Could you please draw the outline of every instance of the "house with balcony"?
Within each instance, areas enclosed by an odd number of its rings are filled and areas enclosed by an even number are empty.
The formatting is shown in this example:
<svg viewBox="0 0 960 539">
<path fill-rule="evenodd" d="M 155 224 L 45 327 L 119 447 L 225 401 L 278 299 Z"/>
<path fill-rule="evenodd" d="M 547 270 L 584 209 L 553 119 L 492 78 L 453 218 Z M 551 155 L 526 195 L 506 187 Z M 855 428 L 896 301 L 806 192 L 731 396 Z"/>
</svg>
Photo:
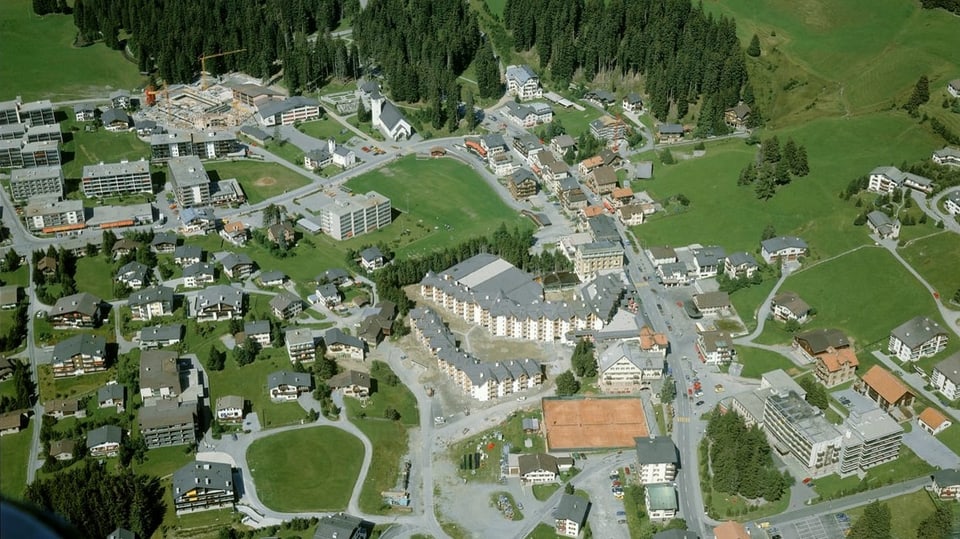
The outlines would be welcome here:
<svg viewBox="0 0 960 539">
<path fill-rule="evenodd" d="M 667 483 L 674 481 L 680 464 L 678 451 L 672 440 L 667 436 L 647 436 L 635 438 L 636 459 L 637 467 L 637 480 L 644 485 Z"/>
<path fill-rule="evenodd" d="M 133 320 L 148 321 L 156 317 L 169 316 L 173 314 L 174 302 L 174 294 L 171 288 L 164 286 L 154 286 L 139 290 L 131 294 L 128 299 L 128 305 L 131 310 L 131 316 Z"/>
<path fill-rule="evenodd" d="M 334 358 L 342 358 L 363 361 L 365 357 L 366 349 L 366 344 L 358 337 L 346 334 L 338 328 L 332 328 L 327 330 L 324 336 L 324 341 L 326 348 L 326 356 Z"/>
<path fill-rule="evenodd" d="M 104 425 L 87 433 L 86 444 L 87 449 L 91 457 L 97 458 L 114 457 L 119 455 L 121 445 L 123 436 L 123 431 L 119 426 L 113 425 Z"/>
<path fill-rule="evenodd" d="M 505 79 L 506 77 L 506 89 L 508 94 L 517 96 L 521 101 L 540 98 L 544 95 L 540 83 L 539 77 L 532 69 L 529 65 L 511 65 L 506 68 Z"/>
<path fill-rule="evenodd" d="M 948 340 L 948 333 L 941 327 L 939 323 L 926 316 L 918 316 L 891 330 L 888 346 L 888 351 L 902 361 L 916 361 L 922 358 L 934 356 L 946 347 Z"/>
<path fill-rule="evenodd" d="M 945 469 L 934 471 L 931 476 L 932 484 L 931 489 L 939 499 L 960 501 L 960 470 L 956 469 Z"/>
<path fill-rule="evenodd" d="M 553 511 L 553 515 L 555 523 L 555 532 L 559 535 L 575 538 L 579 536 L 582 528 L 586 521 L 587 515 L 589 510 L 590 504 L 587 500 L 577 495 L 563 494 L 557 506 Z"/>
<path fill-rule="evenodd" d="M 781 236 L 761 241 L 761 255 L 763 259 L 767 264 L 781 263 L 796 261 L 801 257 L 807 255 L 809 249 L 807 243 L 799 237 L 787 236 Z"/>
<path fill-rule="evenodd" d="M 242 291 L 234 287 L 223 285 L 213 285 L 198 292 L 191 306 L 191 315 L 199 322 L 227 320 L 235 318 L 242 318 L 243 312 L 244 295 Z"/>
<path fill-rule="evenodd" d="M 173 472 L 171 491 L 175 510 L 178 515 L 194 512 L 228 507 L 232 508 L 236 502 L 237 496 L 236 488 L 233 478 L 233 468 L 228 464 L 203 461 L 194 461 Z"/>
<path fill-rule="evenodd" d="M 933 368 L 930 379 L 930 383 L 934 389 L 943 395 L 950 401 L 960 399 L 960 351 L 937 363 Z"/>
<path fill-rule="evenodd" d="M 244 413 L 244 398 L 234 395 L 226 395 L 218 398 L 216 402 L 215 415 L 218 421 L 229 423 L 238 423 L 242 422 Z"/>
<path fill-rule="evenodd" d="M 292 363 L 300 362 L 303 363 L 316 361 L 316 343 L 311 329 L 308 328 L 296 327 L 285 332 L 285 344 L 288 355 Z"/>
<path fill-rule="evenodd" d="M 52 371 L 55 378 L 82 375 L 105 371 L 108 363 L 106 341 L 103 336 L 82 333 L 59 341 L 54 347 L 51 362 Z"/>
<path fill-rule="evenodd" d="M 771 301 L 771 311 L 774 318 L 779 321 L 784 322 L 794 321 L 800 324 L 807 322 L 810 318 L 813 310 L 799 295 L 793 292 L 780 292 Z"/>
<path fill-rule="evenodd" d="M 99 326 L 102 318 L 102 300 L 94 295 L 84 292 L 60 298 L 49 312 L 47 316 L 48 320 L 55 328 L 60 329 L 89 328 Z"/>
<path fill-rule="evenodd" d="M 278 402 L 291 401 L 295 401 L 303 393 L 311 391 L 313 388 L 312 376 L 308 373 L 300 373 L 289 371 L 276 371 L 268 375 L 267 382 L 267 389 L 271 400 Z"/>
<path fill-rule="evenodd" d="M 889 371 L 878 365 L 875 365 L 863 375 L 854 385 L 854 389 L 874 402 L 882 409 L 889 412 L 897 408 L 913 404 L 915 397 L 900 380 Z"/>
</svg>

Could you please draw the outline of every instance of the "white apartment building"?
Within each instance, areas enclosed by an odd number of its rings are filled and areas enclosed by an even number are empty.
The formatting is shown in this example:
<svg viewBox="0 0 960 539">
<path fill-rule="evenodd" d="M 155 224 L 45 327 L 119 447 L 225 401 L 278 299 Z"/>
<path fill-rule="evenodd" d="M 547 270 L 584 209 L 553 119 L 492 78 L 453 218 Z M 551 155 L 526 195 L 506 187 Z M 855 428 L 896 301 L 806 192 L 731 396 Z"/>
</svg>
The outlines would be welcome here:
<svg viewBox="0 0 960 539">
<path fill-rule="evenodd" d="M 520 100 L 527 100 L 543 97 L 543 92 L 540 83 L 539 76 L 527 65 L 512 65 L 507 67 L 506 72 L 506 84 L 508 94 L 518 96 Z"/>
<path fill-rule="evenodd" d="M 64 179 L 62 168 L 57 165 L 20 169 L 14 169 L 10 171 L 10 185 L 12 200 L 17 201 L 26 201 L 33 197 L 50 195 L 59 198 L 63 198 Z"/>
<path fill-rule="evenodd" d="M 390 199 L 376 192 L 372 191 L 362 195 L 348 196 L 344 194 L 338 194 L 325 205 L 319 208 L 319 223 L 322 231 L 337 240 L 344 240 L 385 227 L 392 222 L 392 212 Z"/>
<path fill-rule="evenodd" d="M 195 156 L 174 157 L 167 162 L 170 181 L 179 205 L 184 208 L 195 206 L 201 206 L 209 204 L 211 199 L 210 190 L 210 179 L 203 167 L 199 157 Z"/>
<path fill-rule="evenodd" d="M 635 438 L 635 443 L 637 462 L 637 477 L 640 484 L 647 485 L 672 482 L 676 478 L 677 470 L 680 463 L 677 449 L 672 440 L 666 436 L 652 436 Z"/>
<path fill-rule="evenodd" d="M 918 316 L 895 328 L 891 331 L 888 343 L 888 351 L 896 357 L 903 361 L 916 361 L 925 357 L 930 357 L 940 352 L 946 347 L 948 340 L 948 334 L 936 321 L 924 316 Z"/>
<path fill-rule="evenodd" d="M 81 185 L 84 196 L 92 198 L 132 193 L 153 193 L 149 164 L 146 160 L 132 162 L 124 161 L 116 163 L 89 165 L 83 167 Z"/>
</svg>

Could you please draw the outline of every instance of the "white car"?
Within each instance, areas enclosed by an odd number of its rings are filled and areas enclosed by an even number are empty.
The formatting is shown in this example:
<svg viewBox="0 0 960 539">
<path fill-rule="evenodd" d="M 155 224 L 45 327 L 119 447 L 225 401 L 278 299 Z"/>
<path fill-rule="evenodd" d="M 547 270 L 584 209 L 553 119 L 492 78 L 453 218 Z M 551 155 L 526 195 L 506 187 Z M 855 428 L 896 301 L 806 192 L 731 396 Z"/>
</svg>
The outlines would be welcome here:
<svg viewBox="0 0 960 539">
<path fill-rule="evenodd" d="M 526 396 L 519 396 L 518 398 L 517 396 L 517 401 L 524 401 L 526 400 Z"/>
</svg>

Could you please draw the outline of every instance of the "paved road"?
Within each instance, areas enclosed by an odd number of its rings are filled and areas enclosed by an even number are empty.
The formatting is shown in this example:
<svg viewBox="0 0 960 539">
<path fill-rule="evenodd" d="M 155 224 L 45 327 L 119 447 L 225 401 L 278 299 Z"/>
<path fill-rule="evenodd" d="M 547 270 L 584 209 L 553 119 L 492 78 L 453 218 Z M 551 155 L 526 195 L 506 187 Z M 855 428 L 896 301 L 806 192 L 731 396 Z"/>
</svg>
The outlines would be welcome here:
<svg viewBox="0 0 960 539">
<path fill-rule="evenodd" d="M 945 229 L 960 234 L 960 222 L 957 221 L 956 217 L 940 211 L 939 206 L 940 200 L 952 192 L 960 190 L 960 185 L 943 190 L 932 198 L 928 199 L 925 193 L 911 189 L 911 194 L 916 203 L 919 208 L 936 221 L 942 221 Z"/>
<path fill-rule="evenodd" d="M 834 500 L 811 505 L 793 511 L 789 511 L 764 519 L 770 522 L 772 526 L 780 526 L 786 523 L 814 516 L 843 511 L 868 503 L 874 500 L 884 500 L 919 490 L 930 484 L 930 477 L 921 477 L 916 479 L 910 480 L 860 493 L 846 497 Z"/>
</svg>

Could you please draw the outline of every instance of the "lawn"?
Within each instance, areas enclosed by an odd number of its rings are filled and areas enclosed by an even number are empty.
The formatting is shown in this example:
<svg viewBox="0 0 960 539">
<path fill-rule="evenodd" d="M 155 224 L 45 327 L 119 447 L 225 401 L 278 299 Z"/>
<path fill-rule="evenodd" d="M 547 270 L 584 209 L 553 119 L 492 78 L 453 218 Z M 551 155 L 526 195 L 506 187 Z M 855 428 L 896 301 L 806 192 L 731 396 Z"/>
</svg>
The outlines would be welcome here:
<svg viewBox="0 0 960 539">
<path fill-rule="evenodd" d="M 77 259 L 76 264 L 75 282 L 79 292 L 87 292 L 105 300 L 114 298 L 114 279 L 113 262 L 101 255 L 96 256 L 87 256 Z"/>
<path fill-rule="evenodd" d="M 0 461 L 0 494 L 16 498 L 21 498 L 26 485 L 27 468 L 34 421 L 30 421 L 29 427 L 21 432 L 0 437 L 0 453 L 2 457 Z"/>
<path fill-rule="evenodd" d="M 532 486 L 532 491 L 535 498 L 539 501 L 545 501 L 557 491 L 560 487 L 560 483 L 549 483 L 545 484 L 536 484 Z"/>
<path fill-rule="evenodd" d="M 355 134 L 337 121 L 330 119 L 322 119 L 314 121 L 305 122 L 298 125 L 297 129 L 307 135 L 320 140 L 327 140 L 331 138 L 335 139 L 338 144 L 344 144 Z"/>
<path fill-rule="evenodd" d="M 803 329 L 811 329 L 824 327 L 842 329 L 855 340 L 857 349 L 863 349 L 888 338 L 890 329 L 918 315 L 927 315 L 942 323 L 932 298 L 925 288 L 885 249 L 867 247 L 857 251 L 798 272 L 788 278 L 780 290 L 797 292 L 806 302 L 817 309 L 817 316 Z M 870 281 L 867 287 L 864 279 L 868 274 Z M 874 293 L 883 290 L 882 294 Z"/>
<path fill-rule="evenodd" d="M 146 457 L 143 463 L 138 463 L 134 460 L 132 466 L 135 472 L 164 478 L 172 474 L 178 469 L 195 460 L 195 454 L 187 450 L 188 446 L 175 446 L 152 449 L 146 452 Z"/>
<path fill-rule="evenodd" d="M 298 147 L 292 143 L 288 142 L 282 144 L 272 141 L 265 146 L 266 150 L 283 159 L 299 167 L 303 166 L 304 152 Z"/>
<path fill-rule="evenodd" d="M 114 133 L 101 128 L 92 132 L 85 132 L 84 127 L 90 122 L 76 122 L 72 108 L 64 108 L 57 111 L 58 118 L 61 122 L 61 128 L 65 142 L 62 147 L 64 163 L 63 168 L 64 175 L 67 180 L 67 190 L 79 189 L 79 180 L 82 176 L 83 166 L 97 164 L 101 162 L 108 163 L 124 160 L 132 161 L 150 157 L 150 146 L 138 138 L 134 132 Z"/>
<path fill-rule="evenodd" d="M 392 386 L 385 384 L 382 379 L 377 378 L 377 391 L 370 396 L 362 409 L 366 416 L 372 418 L 383 418 L 385 408 L 393 408 L 399 412 L 402 424 L 409 426 L 419 426 L 419 413 L 416 398 L 403 384 Z M 380 377 L 385 376 L 381 373 Z M 389 366 L 385 367 L 389 370 Z"/>
<path fill-rule="evenodd" d="M 778 279 L 771 277 L 767 277 L 761 284 L 752 286 L 738 290 L 730 294 L 730 299 L 733 305 L 747 329 L 752 332 L 756 327 L 757 323 L 756 316 L 756 311 L 772 290 Z"/>
<path fill-rule="evenodd" d="M 928 158 L 930 148 L 943 146 L 904 114 L 882 116 L 819 119 L 797 128 L 776 132 L 782 141 L 790 136 L 807 148 L 812 173 L 781 188 L 768 202 L 757 199 L 753 187 L 736 185 L 739 172 L 754 156 L 756 150 L 737 139 L 707 145 L 707 155 L 658 168 L 654 179 L 643 183 L 655 200 L 664 200 L 681 192 L 692 201 L 684 213 L 655 216 L 644 224 L 632 228 L 644 246 L 659 245 L 681 246 L 693 243 L 722 245 L 729 252 L 743 250 L 753 253 L 757 251 L 762 231 L 769 223 L 780 235 L 799 235 L 811 246 L 811 259 L 816 260 L 838 254 L 869 241 L 866 229 L 852 225 L 858 210 L 852 203 L 840 200 L 837 195 L 853 179 L 867 173 L 877 165 Z"/>
<path fill-rule="evenodd" d="M 950 302 L 956 291 L 960 290 L 960 273 L 957 269 L 957 261 L 960 261 L 960 236 L 950 232 L 941 232 L 937 234 L 915 241 L 899 251 L 906 261 L 932 285 L 940 294 L 943 305 L 956 309 L 960 309 L 960 305 Z"/>
<path fill-rule="evenodd" d="M 814 480 L 815 490 L 822 500 L 828 500 L 918 477 L 928 474 L 933 470 L 931 466 L 910 450 L 906 445 L 900 447 L 900 454 L 897 460 L 880 465 L 868 470 L 866 478 L 862 480 L 855 476 L 841 478 L 835 474 Z"/>
<path fill-rule="evenodd" d="M 362 409 L 358 400 L 352 399 L 345 400 L 348 417 L 370 440 L 374 448 L 374 452 L 370 468 L 362 488 L 359 503 L 360 508 L 364 513 L 385 514 L 391 510 L 383 501 L 380 493 L 394 488 L 399 478 L 400 460 L 408 451 L 408 434 L 406 428 L 402 423 L 370 416 L 360 419 Z"/>
<path fill-rule="evenodd" d="M 247 460 L 261 501 L 271 509 L 287 512 L 320 511 L 332 511 L 346 509 L 363 460 L 364 450 L 362 442 L 351 434 L 337 428 L 323 426 L 285 432 L 255 441 L 248 449 Z M 304 458 L 287 458 L 291 455 L 299 455 Z"/>
<path fill-rule="evenodd" d="M 545 523 L 541 523 L 528 535 L 526 539 L 555 539 L 560 536 L 556 532 L 555 528 Z"/>
<path fill-rule="evenodd" d="M 238 395 L 251 403 L 251 411 L 257 413 L 261 424 L 265 428 L 294 424 L 305 418 L 307 412 L 296 402 L 273 403 L 267 394 L 266 383 L 269 373 L 279 370 L 292 370 L 292 366 L 284 350 L 275 348 L 267 348 L 262 351 L 255 362 L 239 368 L 228 351 L 225 369 L 221 371 L 207 370 L 210 381 L 210 402 L 215 403 L 221 395 Z M 202 361 L 206 361 L 209 349 L 209 344 L 203 346 L 186 348 L 198 355 Z M 223 331 L 213 331 L 213 340 L 217 340 Z"/>
<path fill-rule="evenodd" d="M 744 346 L 737 346 L 738 361 L 744 365 L 741 375 L 745 377 L 759 379 L 761 375 L 772 370 L 781 369 L 791 374 L 796 374 L 800 369 L 791 361 L 787 358 L 777 353 L 762 349 Z"/>
<path fill-rule="evenodd" d="M 208 164 L 205 167 L 212 180 L 236 178 L 243 188 L 249 203 L 255 204 L 308 184 L 310 179 L 276 163 L 230 162 L 222 161 Z"/>
<path fill-rule="evenodd" d="M 111 50 L 101 43 L 82 48 L 73 48 L 72 43 L 77 31 L 71 15 L 48 15 L 40 18 L 33 13 L 30 0 L 6 0 L 0 3 L 0 57 L 0 80 L 5 81 L 0 92 L 0 100 L 8 100 L 20 95 L 26 101 L 41 99 L 61 100 L 88 97 L 106 97 L 110 89 L 123 88 L 131 89 L 142 83 L 136 64 L 125 60 L 120 52 Z"/>
<path fill-rule="evenodd" d="M 558 106 L 552 106 L 554 112 L 553 121 L 555 122 L 559 121 L 567 133 L 576 139 L 583 133 L 589 132 L 589 123 L 605 114 L 603 112 L 589 105 L 584 105 L 585 111 L 578 111 L 573 108 L 565 108 Z"/>
<path fill-rule="evenodd" d="M 935 504 L 929 492 L 925 490 L 920 490 L 915 492 L 884 500 L 883 502 L 892 512 L 891 525 L 891 536 L 900 539 L 916 538 L 919 524 L 935 511 Z M 863 515 L 864 506 L 844 511 L 851 519 L 851 524 Z"/>
<path fill-rule="evenodd" d="M 38 367 L 39 381 L 38 386 L 41 403 L 53 399 L 71 397 L 80 397 L 92 393 L 116 377 L 116 371 L 112 368 L 105 371 L 79 376 L 61 378 L 57 379 L 53 377 L 50 365 L 41 365 Z"/>
<path fill-rule="evenodd" d="M 25 264 L 20 266 L 17 270 L 10 272 L 0 272 L 0 281 L 5 285 L 15 285 L 23 287 L 27 287 L 29 283 L 29 267 Z M 30 256 L 29 252 L 24 254 Z"/>
<path fill-rule="evenodd" d="M 502 17 L 506 1 L 507 0 L 485 0 L 487 5 L 492 13 L 498 17 Z"/>
<path fill-rule="evenodd" d="M 502 222 L 510 228 L 517 226 L 531 226 L 528 221 L 504 203 L 486 182 L 470 167 L 454 159 L 420 160 L 411 156 L 372 172 L 353 178 L 345 184 L 355 192 L 363 193 L 374 190 L 391 199 L 393 208 L 402 213 L 389 228 L 357 238 L 353 242 L 375 243 L 382 240 L 391 244 L 400 256 L 433 251 L 472 237 L 491 234 Z M 441 192 L 443 196 L 430 196 Z"/>
</svg>

